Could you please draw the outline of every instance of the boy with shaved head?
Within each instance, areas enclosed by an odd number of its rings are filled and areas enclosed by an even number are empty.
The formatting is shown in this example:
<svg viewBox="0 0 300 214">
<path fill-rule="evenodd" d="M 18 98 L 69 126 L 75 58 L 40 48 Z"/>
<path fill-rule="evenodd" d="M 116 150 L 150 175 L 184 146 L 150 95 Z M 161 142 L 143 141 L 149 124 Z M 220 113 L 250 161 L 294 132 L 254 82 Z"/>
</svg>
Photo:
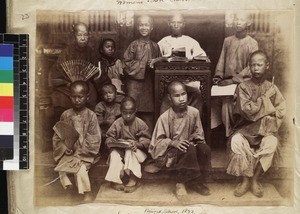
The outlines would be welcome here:
<svg viewBox="0 0 300 214">
<path fill-rule="evenodd" d="M 188 60 L 193 60 L 194 57 L 199 56 L 206 56 L 205 52 L 197 41 L 189 36 L 183 35 L 183 31 L 186 23 L 184 18 L 182 14 L 176 13 L 169 18 L 168 24 L 171 30 L 171 35 L 165 37 L 161 39 L 158 43 L 162 56 L 167 57 L 172 57 L 172 51 L 177 49 L 185 49 L 185 55 Z M 185 81 L 186 88 L 188 93 L 188 104 L 198 109 L 201 115 L 202 113 L 203 103 L 200 89 L 200 85 L 201 85 L 200 81 Z M 160 112 L 162 113 L 170 107 L 170 103 L 166 97 L 163 98 L 162 104 L 160 108 Z"/>
<path fill-rule="evenodd" d="M 250 54 L 258 49 L 258 44 L 256 40 L 249 36 L 247 32 L 247 28 L 252 24 L 251 16 L 249 12 L 241 11 L 235 14 L 234 24 L 235 28 L 235 35 L 227 37 L 224 41 L 222 50 L 216 67 L 215 74 L 213 78 L 213 83 L 220 86 L 224 86 L 234 84 L 238 84 L 247 80 L 251 78 L 251 73 L 248 66 L 248 61 Z M 212 99 L 211 118 L 211 124 L 212 128 L 216 128 L 223 123 L 225 127 L 226 138 L 232 133 L 233 111 L 233 97 L 216 97 Z"/>
<path fill-rule="evenodd" d="M 274 84 L 264 79 L 269 66 L 268 56 L 262 51 L 259 50 L 252 53 L 249 64 L 252 75 L 252 79 L 244 82 L 239 85 L 237 91 L 237 99 L 234 112 L 236 118 L 235 127 L 235 132 L 231 137 L 230 144 L 231 158 L 226 172 L 235 176 L 242 176 L 242 182 L 238 184 L 233 194 L 238 197 L 242 196 L 250 189 L 253 194 L 258 197 L 263 197 L 263 187 L 259 182 L 260 176 L 269 169 L 272 163 L 273 157 L 278 145 L 277 132 L 282 122 L 286 109 L 286 102 L 279 90 Z"/>
<path fill-rule="evenodd" d="M 199 43 L 194 39 L 186 35 L 183 35 L 183 30 L 185 26 L 185 22 L 184 18 L 182 14 L 174 14 L 169 20 L 168 24 L 171 30 L 171 35 L 163 38 L 158 42 L 162 55 L 162 56 L 166 57 L 170 57 L 172 54 L 172 50 L 175 49 L 184 48 L 185 50 L 186 57 L 190 60 L 191 60 L 196 56 L 206 56 L 206 54 L 202 48 L 201 48 Z"/>
<path fill-rule="evenodd" d="M 124 54 L 124 62 L 125 66 L 124 70 L 127 75 L 126 83 L 127 87 L 128 95 L 135 99 L 137 104 L 137 112 L 138 116 L 146 122 L 148 126 L 152 129 L 153 125 L 154 99 L 154 91 L 153 87 L 154 77 L 154 70 L 149 66 L 151 59 L 154 59 L 160 56 L 160 53 L 158 45 L 150 39 L 150 35 L 153 29 L 153 19 L 147 15 L 143 15 L 138 18 L 137 22 L 137 26 L 139 33 L 139 38 L 131 43 L 126 50 Z"/>
<path fill-rule="evenodd" d="M 91 187 L 88 172 L 92 165 L 100 159 L 98 155 L 101 142 L 101 132 L 98 123 L 96 114 L 87 108 L 86 104 L 89 98 L 89 88 L 86 82 L 82 81 L 74 81 L 70 87 L 70 97 L 73 107 L 63 112 L 60 118 L 60 122 L 56 124 L 54 128 L 55 132 L 53 138 L 53 152 L 54 160 L 58 162 L 63 158 L 68 158 L 68 164 L 70 168 L 80 168 L 74 175 L 79 194 L 84 194 L 84 200 L 89 201 L 91 200 Z M 62 137 L 60 133 L 65 132 L 60 128 L 59 123 L 63 123 L 74 128 L 79 136 L 77 140 L 70 149 L 66 144 L 69 139 Z M 69 172 L 63 170 L 59 171 L 60 179 L 62 185 L 64 189 L 72 188 L 73 186 L 68 176 Z"/>
<path fill-rule="evenodd" d="M 210 160 L 210 149 L 205 142 L 204 135 L 200 118 L 199 111 L 195 108 L 187 105 L 187 92 L 184 84 L 175 80 L 168 85 L 168 97 L 171 103 L 171 107 L 161 115 L 157 121 L 152 137 L 149 149 L 149 152 L 155 161 L 156 166 L 160 169 L 169 169 L 176 170 L 178 173 L 176 178 L 177 182 L 176 187 L 176 194 L 179 198 L 183 197 L 187 194 L 185 186 L 187 186 L 202 195 L 210 195 L 209 189 L 205 186 L 203 184 L 206 174 L 211 167 Z"/>
<path fill-rule="evenodd" d="M 109 164 L 109 168 L 106 175 L 105 180 L 110 181 L 113 188 L 119 191 L 123 191 L 127 193 L 130 193 L 136 190 L 139 184 L 138 181 L 142 176 L 141 165 L 147 157 L 146 153 L 149 145 L 151 136 L 150 135 L 148 126 L 139 118 L 135 116 L 137 109 L 136 103 L 133 98 L 128 96 L 121 101 L 121 118 L 117 119 L 111 126 L 107 132 L 106 146 L 110 149 Z"/>
</svg>

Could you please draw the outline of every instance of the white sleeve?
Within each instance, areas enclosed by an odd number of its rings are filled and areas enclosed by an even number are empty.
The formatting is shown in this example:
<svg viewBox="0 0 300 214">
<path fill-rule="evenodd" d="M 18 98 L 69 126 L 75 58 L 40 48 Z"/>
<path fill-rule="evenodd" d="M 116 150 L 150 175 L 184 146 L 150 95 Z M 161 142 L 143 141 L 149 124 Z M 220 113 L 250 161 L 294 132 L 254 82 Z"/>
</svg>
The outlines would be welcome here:
<svg viewBox="0 0 300 214">
<path fill-rule="evenodd" d="M 205 52 L 201 47 L 199 43 L 195 40 L 193 39 L 192 45 L 193 44 L 192 48 L 193 50 L 193 54 L 192 56 L 194 57 L 199 55 L 203 56 L 207 56 Z"/>
<path fill-rule="evenodd" d="M 168 42 L 166 38 L 161 39 L 157 44 L 159 45 L 159 46 L 161 54 L 163 57 L 167 57 L 171 56 L 172 51 L 172 47 L 170 43 Z"/>
</svg>

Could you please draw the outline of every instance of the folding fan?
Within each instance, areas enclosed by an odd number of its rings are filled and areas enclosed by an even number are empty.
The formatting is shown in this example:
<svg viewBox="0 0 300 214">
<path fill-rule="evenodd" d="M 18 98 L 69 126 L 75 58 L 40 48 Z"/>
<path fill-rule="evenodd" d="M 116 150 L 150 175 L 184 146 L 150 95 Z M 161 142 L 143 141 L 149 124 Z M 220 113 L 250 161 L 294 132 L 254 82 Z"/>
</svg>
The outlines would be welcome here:
<svg viewBox="0 0 300 214">
<path fill-rule="evenodd" d="M 61 66 L 71 81 L 72 82 L 79 80 L 87 81 L 88 80 L 92 77 L 98 72 L 99 72 L 99 69 L 91 63 L 83 60 L 69 60 L 62 63 L 61 62 Z"/>
</svg>

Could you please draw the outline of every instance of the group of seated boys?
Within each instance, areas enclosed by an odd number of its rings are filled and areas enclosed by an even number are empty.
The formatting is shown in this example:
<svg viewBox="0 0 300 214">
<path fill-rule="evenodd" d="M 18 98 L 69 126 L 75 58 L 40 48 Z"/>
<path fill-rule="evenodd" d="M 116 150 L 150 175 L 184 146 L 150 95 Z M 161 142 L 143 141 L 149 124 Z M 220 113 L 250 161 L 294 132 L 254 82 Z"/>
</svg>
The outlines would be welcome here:
<svg viewBox="0 0 300 214">
<path fill-rule="evenodd" d="M 58 162 L 68 155 L 68 163 L 70 168 L 78 168 L 74 175 L 79 194 L 84 194 L 86 200 L 90 200 L 91 185 L 88 173 L 91 166 L 99 160 L 99 150 L 106 148 L 109 152 L 108 162 L 109 167 L 106 173 L 105 180 L 110 182 L 112 188 L 129 193 L 133 192 L 139 187 L 142 176 L 142 163 L 148 160 L 144 170 L 154 173 L 163 170 L 173 170 L 177 171 L 175 193 L 179 199 L 183 198 L 188 194 L 186 188 L 193 190 L 202 195 L 210 195 L 210 189 L 204 184 L 211 167 L 211 153 L 210 148 L 206 143 L 200 117 L 199 109 L 189 105 L 189 96 L 186 85 L 178 80 L 169 83 L 166 93 L 170 105 L 160 116 L 156 122 L 152 134 L 145 120 L 135 116 L 140 107 L 145 107 L 150 100 L 143 92 L 147 89 L 146 83 L 140 80 L 145 78 L 148 59 L 146 63 L 142 59 L 131 63 L 131 78 L 128 82 L 128 94 L 124 95 L 120 100 L 116 100 L 118 90 L 114 84 L 108 83 L 101 85 L 101 93 L 102 101 L 97 104 L 93 110 L 87 108 L 91 89 L 86 81 L 74 81 L 69 86 L 72 108 L 64 111 L 59 120 L 66 123 L 76 130 L 78 137 L 72 148 L 66 146 L 65 141 L 55 132 L 53 139 L 54 159 Z M 234 189 L 234 195 L 238 197 L 244 195 L 249 189 L 257 197 L 263 197 L 263 188 L 257 179 L 270 168 L 278 142 L 275 134 L 278 130 L 285 112 L 285 100 L 275 85 L 265 79 L 265 74 L 269 67 L 269 61 L 267 56 L 263 51 L 257 50 L 250 55 L 248 63 L 251 79 L 242 82 L 238 82 L 238 77 L 230 79 L 221 75 L 216 75 L 213 81 L 221 85 L 232 84 L 235 80 L 239 83 L 236 93 L 237 97 L 232 106 L 233 124 L 230 132 L 228 142 L 230 149 L 230 161 L 227 168 L 227 173 L 236 176 L 242 176 L 242 182 Z M 73 187 L 67 172 L 59 171 L 61 185 L 66 189 Z M 130 55 L 134 49 L 150 43 L 142 40 L 132 44 L 132 51 L 129 47 L 125 55 Z M 141 26 L 140 34 L 149 36 L 149 19 L 146 27 Z M 146 48 L 143 54 L 152 59 Z M 100 148 L 101 142 L 105 142 L 105 147 Z M 173 23 L 175 31 L 178 23 Z M 144 19 L 139 19 L 142 24 Z M 162 45 L 167 44 L 166 40 Z"/>
</svg>

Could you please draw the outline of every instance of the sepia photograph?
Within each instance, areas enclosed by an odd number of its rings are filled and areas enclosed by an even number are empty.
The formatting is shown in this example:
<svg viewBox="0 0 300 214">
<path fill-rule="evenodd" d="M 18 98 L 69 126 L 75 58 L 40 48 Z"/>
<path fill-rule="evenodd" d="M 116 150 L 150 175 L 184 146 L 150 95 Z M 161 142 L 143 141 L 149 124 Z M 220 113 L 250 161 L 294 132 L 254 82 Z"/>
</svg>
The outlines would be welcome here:
<svg viewBox="0 0 300 214">
<path fill-rule="evenodd" d="M 89 203 L 107 203 L 121 205 L 154 206 L 183 206 L 203 204 L 226 206 L 292 206 L 294 198 L 294 147 L 293 114 L 295 109 L 293 62 L 294 34 L 293 11 L 285 10 L 101 10 L 83 11 L 36 10 L 35 58 L 35 80 L 34 127 L 34 205 L 39 206 L 70 206 Z"/>
</svg>

